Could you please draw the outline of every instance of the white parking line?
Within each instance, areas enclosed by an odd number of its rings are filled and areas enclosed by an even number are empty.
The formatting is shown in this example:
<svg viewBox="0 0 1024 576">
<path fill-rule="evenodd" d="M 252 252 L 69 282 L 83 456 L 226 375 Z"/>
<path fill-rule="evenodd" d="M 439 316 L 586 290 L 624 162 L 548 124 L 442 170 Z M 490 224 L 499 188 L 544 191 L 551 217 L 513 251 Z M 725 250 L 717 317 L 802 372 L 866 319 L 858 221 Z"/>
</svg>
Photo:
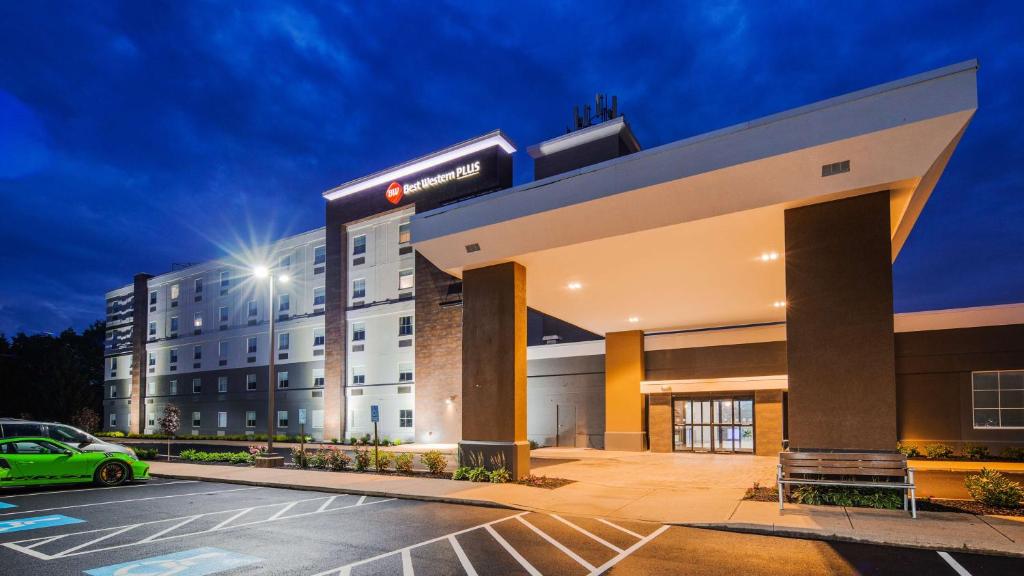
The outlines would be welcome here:
<svg viewBox="0 0 1024 576">
<path fill-rule="evenodd" d="M 938 551 L 938 555 L 960 576 L 971 576 L 971 573 L 968 571 L 948 553 L 943 551 Z"/>
<path fill-rule="evenodd" d="M 201 517 L 197 515 L 187 518 L 163 530 L 157 532 L 139 541 L 139 543 L 143 543 L 152 541 L 163 535 L 168 533 Z M 232 517 L 234 519 L 237 515 Z"/>
<path fill-rule="evenodd" d="M 493 538 L 515 559 L 519 562 L 522 567 L 532 576 L 542 576 L 540 572 L 534 567 L 513 547 L 499 534 L 489 525 L 485 525 L 484 529 L 488 531 Z"/>
<path fill-rule="evenodd" d="M 467 576 L 478 576 L 478 575 L 468 558 L 465 552 L 454 536 L 449 535 L 447 538 L 449 542 L 460 562 Z"/>
<path fill-rule="evenodd" d="M 623 550 L 577 525 L 555 514 L 550 514 L 551 517 L 573 528 L 583 534 L 611 549 L 619 553 L 623 553 Z"/>
<path fill-rule="evenodd" d="M 210 529 L 210 531 L 215 531 L 230 523 L 236 519 L 249 512 L 255 508 L 253 506 L 249 508 L 243 509 L 237 513 L 219 523 Z M 317 511 L 321 511 L 324 507 L 323 506 Z"/>
<path fill-rule="evenodd" d="M 403 576 L 414 576 L 414 572 L 411 559 L 411 554 L 409 549 L 404 549 L 401 554 L 403 570 Z"/>
<path fill-rule="evenodd" d="M 577 554 L 526 520 L 524 517 L 521 516 L 516 519 L 529 528 L 588 570 L 593 571 L 595 567 Z"/>
<path fill-rule="evenodd" d="M 332 496 L 326 500 L 320 507 L 317 512 L 322 511 L 328 507 L 337 497 L 338 496 Z"/>
<path fill-rule="evenodd" d="M 588 576 L 595 576 L 608 570 L 633 553 L 647 543 L 654 539 L 669 528 L 669 525 L 663 525 L 653 532 L 628 548 L 602 565 L 592 571 Z"/>
<path fill-rule="evenodd" d="M 77 545 L 67 549 L 54 556 L 57 557 L 61 557 L 72 553 L 78 550 L 96 543 L 113 537 L 128 531 L 137 527 L 139 525 L 130 525 L 88 542 Z"/>
<path fill-rule="evenodd" d="M 638 539 L 642 539 L 645 537 L 640 534 L 628 529 L 601 518 L 596 518 L 596 520 L 611 527 L 621 531 L 634 537 Z"/>
<path fill-rule="evenodd" d="M 201 517 L 236 512 L 234 516 L 212 528 L 181 534 L 176 534 L 159 538 L 143 538 L 139 540 L 122 544 L 86 550 L 81 549 L 113 536 L 105 535 L 71 549 L 51 554 L 46 554 L 32 548 L 41 544 L 37 539 L 30 539 L 1 544 L 2 546 L 45 560 L 50 560 L 61 557 L 74 556 L 118 549 L 155 542 L 162 542 L 173 539 L 257 525 L 266 523 L 355 508 L 361 505 L 353 504 L 336 508 L 324 509 L 287 516 L 276 514 L 270 518 L 231 525 L 224 524 L 251 510 L 279 506 L 288 509 L 299 503 L 318 500 L 328 497 L 320 496 L 291 502 L 269 504 L 240 509 L 216 511 L 192 516 L 151 521 L 120 527 L 102 528 L 66 534 L 60 537 L 103 532 L 122 529 L 116 533 L 128 532 L 132 529 L 153 524 L 178 521 L 182 525 Z M 360 507 L 365 507 L 395 500 L 393 497 L 364 503 Z M 33 543 L 26 547 L 25 543 Z"/>
<path fill-rule="evenodd" d="M 102 490 L 129 489 L 133 488 L 156 487 L 175 484 L 192 483 L 197 483 L 197 480 L 178 480 L 158 483 L 134 484 L 110 487 L 103 487 L 87 488 L 68 490 L 58 490 L 56 489 L 38 492 L 0 496 L 4 500 L 25 497 L 55 494 L 74 494 L 93 491 Z"/>
<path fill-rule="evenodd" d="M 182 497 L 189 496 L 228 493 L 258 489 L 261 487 L 248 487 L 214 491 L 205 491 L 181 494 L 177 494 L 130 499 L 111 501 L 71 505 L 32 510 L 22 510 L 15 512 L 0 513 L 0 517 L 13 515 L 55 511 L 62 510 L 116 504 Z"/>
</svg>

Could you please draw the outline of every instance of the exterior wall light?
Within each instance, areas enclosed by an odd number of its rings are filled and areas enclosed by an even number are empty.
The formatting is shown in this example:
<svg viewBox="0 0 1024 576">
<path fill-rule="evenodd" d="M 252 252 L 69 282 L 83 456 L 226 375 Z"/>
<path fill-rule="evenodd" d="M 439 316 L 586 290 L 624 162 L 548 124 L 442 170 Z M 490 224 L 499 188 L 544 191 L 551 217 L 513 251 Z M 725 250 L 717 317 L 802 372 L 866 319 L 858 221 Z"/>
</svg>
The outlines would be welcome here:
<svg viewBox="0 0 1024 576">
<path fill-rule="evenodd" d="M 773 307 L 776 308 L 783 308 L 787 305 L 785 301 L 776 301 L 774 302 L 773 303 Z"/>
<path fill-rule="evenodd" d="M 582 284 L 579 282 L 570 282 L 567 286 L 569 290 L 573 290 L 574 291 L 579 290 L 582 288 Z"/>
<path fill-rule="evenodd" d="M 628 322 L 633 323 L 637 323 L 639 320 L 639 318 L 635 316 L 631 316 L 628 318 Z"/>
<path fill-rule="evenodd" d="M 448 405 L 452 405 L 456 399 L 456 395 L 452 395 L 445 399 L 445 404 Z"/>
<path fill-rule="evenodd" d="M 778 252 L 773 251 L 771 252 L 764 252 L 760 257 L 761 262 L 767 262 L 774 261 L 778 260 L 779 256 Z"/>
</svg>

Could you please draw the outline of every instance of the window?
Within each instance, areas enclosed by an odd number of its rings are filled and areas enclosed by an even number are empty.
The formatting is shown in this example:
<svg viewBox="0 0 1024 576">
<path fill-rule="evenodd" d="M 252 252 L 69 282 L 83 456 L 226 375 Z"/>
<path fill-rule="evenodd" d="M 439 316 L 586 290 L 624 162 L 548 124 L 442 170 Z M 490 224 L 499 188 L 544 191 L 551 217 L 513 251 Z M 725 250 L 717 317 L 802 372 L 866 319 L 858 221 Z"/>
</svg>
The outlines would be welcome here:
<svg viewBox="0 0 1024 576">
<path fill-rule="evenodd" d="M 289 377 L 287 371 L 282 371 L 277 373 L 277 387 L 281 389 L 289 387 Z"/>
<path fill-rule="evenodd" d="M 398 284 L 399 290 L 403 290 L 412 289 L 414 286 L 414 278 L 412 269 L 407 269 L 399 271 L 399 282 Z"/>
<path fill-rule="evenodd" d="M 248 303 L 248 316 L 251 318 L 255 318 L 258 314 L 258 306 L 256 300 L 250 300 Z"/>
<path fill-rule="evenodd" d="M 179 284 L 172 284 L 170 287 L 170 299 L 173 305 L 179 298 L 180 287 Z"/>
<path fill-rule="evenodd" d="M 246 421 L 245 426 L 248 428 L 254 428 L 256 424 L 256 411 L 246 411 Z"/>
<path fill-rule="evenodd" d="M 203 325 L 203 321 L 202 312 L 194 312 L 194 328 L 200 331 Z"/>
<path fill-rule="evenodd" d="M 252 391 L 256 390 L 256 374 L 250 374 L 252 373 L 246 375 L 246 391 Z"/>
<path fill-rule="evenodd" d="M 227 393 L 228 378 L 225 376 L 219 376 L 217 385 L 218 389 L 218 393 Z"/>
<path fill-rule="evenodd" d="M 151 411 L 147 411 L 146 415 L 147 419 L 147 426 L 152 427 L 156 426 L 155 425 L 155 414 Z"/>
<path fill-rule="evenodd" d="M 147 396 L 155 394 L 156 386 L 156 382 L 151 380 L 147 380 L 146 385 L 146 394 Z"/>
<path fill-rule="evenodd" d="M 1024 370 L 977 372 L 972 374 L 972 388 L 974 428 L 1024 428 Z"/>
<path fill-rule="evenodd" d="M 229 349 L 228 341 L 220 341 L 218 344 L 218 357 L 221 359 L 226 359 L 228 355 Z"/>
<path fill-rule="evenodd" d="M 153 367 L 157 366 L 156 365 L 156 356 L 154 352 L 149 352 L 148 355 L 148 366 Z"/>
<path fill-rule="evenodd" d="M 366 292 L 366 284 L 365 279 L 355 279 L 352 283 L 352 298 L 354 299 L 365 298 Z"/>
<path fill-rule="evenodd" d="M 352 385 L 361 385 L 365 384 L 365 369 L 362 367 L 357 367 L 353 366 L 352 369 Z"/>
<path fill-rule="evenodd" d="M 285 351 L 289 350 L 290 344 L 290 334 L 286 332 L 278 335 L 278 350 Z"/>
<path fill-rule="evenodd" d="M 412 386 L 408 385 L 404 385 L 406 386 L 398 386 L 397 389 L 397 393 L 400 394 L 411 394 L 412 392 Z"/>
<path fill-rule="evenodd" d="M 111 413 L 109 416 L 109 427 L 115 427 L 117 426 L 117 422 L 116 413 Z"/>
<path fill-rule="evenodd" d="M 249 337 L 247 340 L 247 354 L 257 354 L 257 337 Z"/>
<path fill-rule="evenodd" d="M 314 248 L 314 265 L 318 265 L 326 263 L 326 247 L 323 245 Z"/>
<path fill-rule="evenodd" d="M 202 359 L 202 346 L 200 345 L 195 345 L 193 348 L 194 351 L 193 358 L 197 361 Z"/>
<path fill-rule="evenodd" d="M 178 331 L 179 327 L 178 316 L 173 316 L 170 320 L 170 331 L 172 335 L 176 335 Z"/>
<path fill-rule="evenodd" d="M 325 342 L 325 333 L 323 328 L 315 328 L 313 332 L 313 343 L 314 347 L 323 347 Z"/>
<path fill-rule="evenodd" d="M 197 394 L 201 393 L 202 383 L 201 378 L 194 378 L 192 381 L 192 390 L 193 394 Z"/>
<path fill-rule="evenodd" d="M 413 410 L 409 409 L 400 409 L 399 412 L 399 427 L 404 428 L 409 428 L 413 427 Z"/>
<path fill-rule="evenodd" d="M 411 238 L 410 227 L 410 223 L 403 223 L 399 225 L 398 234 L 398 240 L 399 244 L 404 244 L 409 242 Z"/>
<path fill-rule="evenodd" d="M 366 254 L 366 235 L 360 235 L 353 238 L 353 249 L 352 254 L 355 255 Z"/>
<path fill-rule="evenodd" d="M 178 359 L 178 350 L 175 348 L 173 348 L 169 350 L 169 364 L 173 364 L 177 363 Z"/>
<path fill-rule="evenodd" d="M 117 386 L 112 384 L 109 388 L 109 395 L 108 395 L 110 399 L 116 399 L 117 397 Z"/>
<path fill-rule="evenodd" d="M 288 428 L 288 411 L 277 411 L 277 427 L 282 428 Z"/>
<path fill-rule="evenodd" d="M 316 387 L 324 387 L 324 368 L 315 368 L 312 370 L 313 386 Z"/>
<path fill-rule="evenodd" d="M 195 410 L 192 414 L 192 427 L 199 427 L 201 424 L 201 413 Z"/>
<path fill-rule="evenodd" d="M 156 322 L 149 322 L 148 327 L 148 335 L 151 337 L 155 337 L 157 332 Z"/>
<path fill-rule="evenodd" d="M 222 289 L 230 288 L 230 275 L 228 271 L 220 271 L 220 285 Z"/>
<path fill-rule="evenodd" d="M 218 412 L 218 428 L 227 428 L 227 412 Z"/>
<path fill-rule="evenodd" d="M 413 369 L 413 363 L 399 363 L 399 382 L 412 382 L 414 378 Z"/>
<path fill-rule="evenodd" d="M 325 305 L 325 287 L 315 287 L 313 293 L 313 303 L 314 307 L 319 306 Z"/>
<path fill-rule="evenodd" d="M 170 380 L 169 385 L 169 389 L 168 391 L 169 395 L 176 395 L 177 393 L 177 380 Z"/>
<path fill-rule="evenodd" d="M 194 294 L 198 295 L 202 294 L 203 288 L 203 282 L 202 278 L 198 278 L 194 280 Z"/>
<path fill-rule="evenodd" d="M 288 269 L 291 265 L 291 255 L 284 255 L 280 260 L 279 268 Z"/>
<path fill-rule="evenodd" d="M 366 337 L 365 328 L 365 324 L 361 322 L 357 322 L 352 324 L 352 341 L 365 341 Z"/>
<path fill-rule="evenodd" d="M 149 304 L 152 305 L 156 305 L 158 300 L 158 292 L 152 290 L 149 294 Z"/>
<path fill-rule="evenodd" d="M 111 377 L 115 377 L 117 369 L 117 359 L 113 357 L 110 358 L 109 371 Z"/>
<path fill-rule="evenodd" d="M 311 427 L 314 429 L 323 429 L 324 411 L 315 409 L 311 411 Z"/>
<path fill-rule="evenodd" d="M 229 322 L 229 308 L 225 306 L 219 307 L 219 319 L 220 323 L 225 324 Z"/>
<path fill-rule="evenodd" d="M 281 294 L 279 297 L 279 312 L 284 313 L 290 310 L 290 294 Z"/>
<path fill-rule="evenodd" d="M 399 329 L 398 336 L 411 336 L 413 333 L 413 318 L 410 314 L 410 316 L 401 316 L 399 319 Z"/>
</svg>

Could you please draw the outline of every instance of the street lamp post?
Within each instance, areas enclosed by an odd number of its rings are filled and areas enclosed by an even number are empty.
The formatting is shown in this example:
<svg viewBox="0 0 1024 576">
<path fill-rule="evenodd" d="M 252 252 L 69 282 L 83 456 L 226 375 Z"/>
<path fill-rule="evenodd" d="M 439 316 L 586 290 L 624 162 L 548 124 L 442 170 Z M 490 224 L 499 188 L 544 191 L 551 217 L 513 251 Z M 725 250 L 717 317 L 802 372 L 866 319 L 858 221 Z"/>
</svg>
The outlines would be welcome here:
<svg viewBox="0 0 1024 576">
<path fill-rule="evenodd" d="M 267 450 L 268 454 L 272 454 L 274 437 L 276 425 L 276 409 L 275 405 L 276 395 L 275 368 L 275 324 L 274 295 L 275 279 L 287 284 L 289 279 L 288 275 L 277 275 L 264 266 L 259 266 L 254 269 L 254 275 L 258 278 L 266 277 L 268 281 L 268 287 L 269 301 L 268 305 L 269 323 L 268 399 L 267 417 L 268 421 L 268 431 Z"/>
</svg>

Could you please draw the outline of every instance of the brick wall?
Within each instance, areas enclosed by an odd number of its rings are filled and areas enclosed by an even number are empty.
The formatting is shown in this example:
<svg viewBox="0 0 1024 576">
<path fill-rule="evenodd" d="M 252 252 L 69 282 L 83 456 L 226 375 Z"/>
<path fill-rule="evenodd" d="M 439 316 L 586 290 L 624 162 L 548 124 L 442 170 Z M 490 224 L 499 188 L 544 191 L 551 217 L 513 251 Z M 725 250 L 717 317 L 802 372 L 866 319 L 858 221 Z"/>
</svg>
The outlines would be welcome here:
<svg viewBox="0 0 1024 576">
<path fill-rule="evenodd" d="M 418 252 L 415 257 L 416 265 L 416 289 L 415 320 L 416 324 L 415 379 L 416 384 L 415 425 L 417 442 L 456 442 L 461 439 L 462 407 L 462 305 L 441 306 L 453 277 L 441 271 Z M 446 401 L 452 396 L 456 397 L 450 404 Z"/>
</svg>

